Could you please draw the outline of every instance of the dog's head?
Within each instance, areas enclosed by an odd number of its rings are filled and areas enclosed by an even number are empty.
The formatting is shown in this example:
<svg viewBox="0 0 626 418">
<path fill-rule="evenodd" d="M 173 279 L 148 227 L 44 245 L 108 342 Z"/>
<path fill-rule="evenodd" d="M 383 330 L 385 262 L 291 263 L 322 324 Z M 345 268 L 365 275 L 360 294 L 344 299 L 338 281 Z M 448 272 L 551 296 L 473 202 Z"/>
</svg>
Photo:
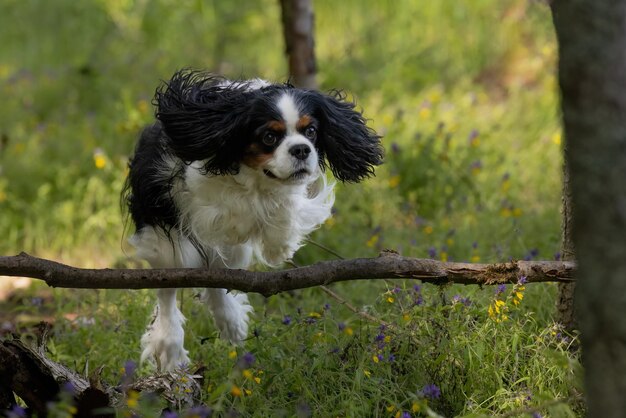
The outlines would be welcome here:
<svg viewBox="0 0 626 418">
<path fill-rule="evenodd" d="M 338 180 L 355 183 L 373 174 L 373 167 L 382 163 L 383 153 L 379 136 L 366 125 L 366 121 L 361 112 L 355 110 L 355 104 L 345 100 L 345 96 L 338 92 L 323 94 L 316 91 L 295 88 L 288 84 L 270 84 L 261 80 L 243 81 L 232 81 L 199 72 L 182 70 L 176 73 L 171 80 L 158 89 L 155 96 L 156 115 L 169 139 L 171 148 L 180 159 L 187 162 L 201 161 L 206 173 L 217 175 L 236 174 L 243 164 L 270 179 L 288 184 L 307 183 L 318 176 L 318 167 L 324 168 L 328 166 Z"/>
</svg>

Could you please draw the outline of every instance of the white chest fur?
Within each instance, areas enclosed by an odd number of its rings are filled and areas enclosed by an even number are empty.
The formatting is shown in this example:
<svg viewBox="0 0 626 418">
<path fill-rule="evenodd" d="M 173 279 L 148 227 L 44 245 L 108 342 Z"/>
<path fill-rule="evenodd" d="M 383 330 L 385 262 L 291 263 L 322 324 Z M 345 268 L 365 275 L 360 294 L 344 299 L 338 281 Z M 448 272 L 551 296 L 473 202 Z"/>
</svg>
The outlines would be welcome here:
<svg viewBox="0 0 626 418">
<path fill-rule="evenodd" d="M 224 257 L 230 252 L 229 247 L 243 245 L 250 246 L 259 261 L 269 265 L 277 265 L 290 258 L 301 245 L 304 238 L 326 220 L 330 215 L 333 202 L 333 184 L 328 184 L 322 174 L 312 184 L 288 185 L 261 175 L 243 166 L 239 174 L 231 176 L 207 176 L 192 165 L 186 168 L 184 185 L 179 184 L 178 191 L 175 195 L 176 203 L 181 212 L 181 226 L 193 234 L 201 244 Z"/>
</svg>

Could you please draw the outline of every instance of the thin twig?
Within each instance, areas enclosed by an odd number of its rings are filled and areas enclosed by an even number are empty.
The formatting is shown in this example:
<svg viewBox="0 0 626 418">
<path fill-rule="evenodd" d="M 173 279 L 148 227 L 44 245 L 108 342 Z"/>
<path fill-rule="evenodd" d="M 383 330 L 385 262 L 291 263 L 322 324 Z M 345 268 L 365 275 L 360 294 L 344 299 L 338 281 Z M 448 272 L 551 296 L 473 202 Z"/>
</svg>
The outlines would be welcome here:
<svg viewBox="0 0 626 418">
<path fill-rule="evenodd" d="M 372 322 L 378 323 L 379 325 L 390 326 L 387 322 L 358 309 L 351 304 L 349 302 L 327 287 L 323 285 L 319 287 L 326 293 L 340 304 L 344 306 L 351 311 L 356 314 Z"/>
</svg>

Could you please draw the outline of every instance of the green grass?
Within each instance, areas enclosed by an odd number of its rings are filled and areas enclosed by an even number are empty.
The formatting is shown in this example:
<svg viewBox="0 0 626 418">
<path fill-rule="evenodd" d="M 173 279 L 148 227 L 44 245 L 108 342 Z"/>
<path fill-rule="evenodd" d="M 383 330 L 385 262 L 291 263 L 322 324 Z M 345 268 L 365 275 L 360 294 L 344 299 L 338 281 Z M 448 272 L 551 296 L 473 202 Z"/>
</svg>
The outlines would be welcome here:
<svg viewBox="0 0 626 418">
<path fill-rule="evenodd" d="M 387 247 L 411 256 L 448 260 L 491 262 L 525 258 L 552 259 L 559 250 L 561 145 L 555 73 L 556 46 L 548 8 L 536 2 L 481 0 L 465 4 L 451 0 L 431 2 L 350 0 L 341 2 L 316 1 L 316 49 L 322 89 L 344 88 L 356 98 L 374 129 L 383 134 L 387 160 L 374 178 L 360 185 L 338 185 L 335 216 L 311 237 L 345 257 L 374 256 Z M 150 100 L 157 83 L 182 67 L 206 68 L 233 77 L 258 76 L 280 81 L 287 79 L 277 2 L 269 0 L 250 2 L 195 1 L 182 4 L 165 1 L 11 1 L 5 2 L 0 19 L 3 41 L 0 58 L 0 253 L 11 254 L 22 250 L 86 267 L 129 266 L 132 252 L 124 243 L 125 222 L 118 205 L 127 162 L 140 128 L 154 118 Z M 207 365 L 203 402 L 220 411 L 262 416 L 307 416 L 308 409 L 320 416 L 427 416 L 433 411 L 445 416 L 490 416 L 542 405 L 542 416 L 579 416 L 584 412 L 580 400 L 554 404 L 551 400 L 581 397 L 578 342 L 567 339 L 554 323 L 555 285 L 528 285 L 521 305 L 513 306 L 511 286 L 500 296 L 510 309 L 507 321 L 499 322 L 487 313 L 496 298 L 493 288 L 422 286 L 423 304 L 412 306 L 414 281 L 339 283 L 332 288 L 352 304 L 393 325 L 384 331 L 383 361 L 375 362 L 378 329 L 316 288 L 270 297 L 251 296 L 256 310 L 253 326 L 257 331 L 235 355 L 252 352 L 257 359 L 247 379 L 228 355 L 234 349 L 220 340 L 206 310 L 185 290 L 183 311 L 188 318 L 186 344 L 194 361 Z M 50 343 L 51 356 L 81 371 L 104 365 L 104 378 L 117 383 L 125 361 L 139 359 L 138 340 L 152 311 L 155 296 L 149 291 L 48 290 L 38 286 L 2 305 L 3 317 L 25 330 L 32 315 L 55 319 L 54 336 Z M 332 254 L 309 244 L 294 257 L 298 265 L 333 258 Z M 442 389 L 439 399 L 425 399 L 419 392 L 429 383 Z M 453 301 L 455 295 L 471 298 L 469 307 Z M 245 391 L 240 398 L 229 393 L 233 384 Z M 32 302 L 43 293 L 43 307 Z M 141 401 L 140 408 L 158 408 Z M 281 323 L 288 314 L 291 324 Z"/>
</svg>

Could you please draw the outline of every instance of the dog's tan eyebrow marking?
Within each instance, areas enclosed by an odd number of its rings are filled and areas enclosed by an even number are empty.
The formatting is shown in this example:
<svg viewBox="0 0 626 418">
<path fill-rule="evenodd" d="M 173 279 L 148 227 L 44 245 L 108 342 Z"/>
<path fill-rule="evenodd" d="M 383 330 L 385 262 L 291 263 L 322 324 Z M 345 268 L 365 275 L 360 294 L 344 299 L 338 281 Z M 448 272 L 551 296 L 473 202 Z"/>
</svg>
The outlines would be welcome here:
<svg viewBox="0 0 626 418">
<path fill-rule="evenodd" d="M 309 115 L 304 115 L 299 118 L 299 119 L 296 124 L 296 128 L 297 130 L 301 130 L 305 128 L 311 124 L 313 120 Z"/>
<path fill-rule="evenodd" d="M 258 168 L 263 166 L 273 155 L 272 153 L 268 153 L 264 152 L 258 144 L 252 144 L 246 148 L 244 155 L 242 159 L 242 163 L 252 168 Z"/>
<path fill-rule="evenodd" d="M 272 130 L 274 131 L 281 132 L 285 132 L 286 130 L 286 126 L 285 122 L 281 121 L 272 120 L 267 123 L 267 127 Z"/>
</svg>

